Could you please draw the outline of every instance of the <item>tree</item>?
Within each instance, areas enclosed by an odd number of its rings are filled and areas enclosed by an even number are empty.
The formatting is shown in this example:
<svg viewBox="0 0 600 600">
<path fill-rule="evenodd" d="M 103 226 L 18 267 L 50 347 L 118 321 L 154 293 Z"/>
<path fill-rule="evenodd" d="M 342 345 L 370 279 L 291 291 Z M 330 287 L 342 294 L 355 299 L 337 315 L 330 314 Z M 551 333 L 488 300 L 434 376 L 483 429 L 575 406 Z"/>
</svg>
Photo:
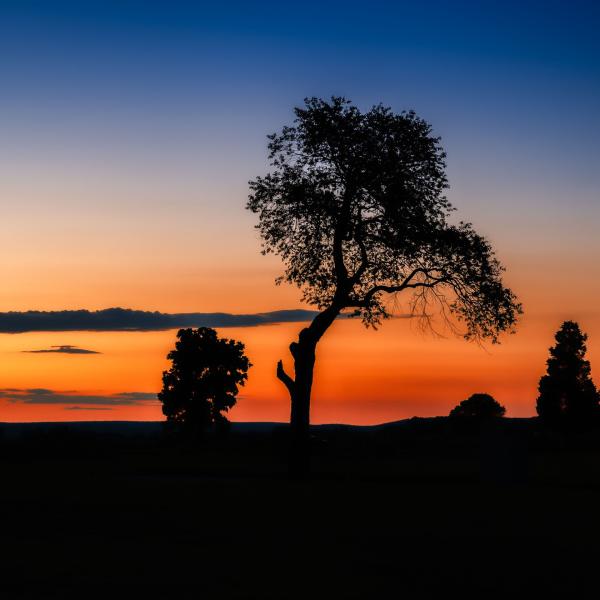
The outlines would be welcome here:
<svg viewBox="0 0 600 600">
<path fill-rule="evenodd" d="M 258 228 L 263 241 L 263 252 L 281 255 L 286 271 L 276 282 L 288 282 L 302 289 L 302 300 L 319 308 L 320 312 L 289 347 L 294 361 L 294 378 L 286 373 L 280 360 L 277 366 L 277 375 L 287 388 L 291 398 L 291 470 L 299 474 L 308 470 L 308 452 L 310 400 L 316 349 L 319 340 L 342 311 L 349 311 L 367 326 L 375 326 L 390 315 L 385 296 L 409 292 L 412 312 L 421 316 L 424 323 L 430 323 L 430 304 L 435 303 L 449 323 L 463 322 L 465 338 L 498 340 L 499 333 L 513 328 L 521 308 L 512 292 L 501 283 L 502 268 L 488 242 L 467 223 L 449 224 L 448 217 L 453 208 L 444 195 L 447 184 L 444 153 L 429 124 L 412 112 L 395 113 L 380 104 L 363 113 L 344 98 L 334 97 L 330 101 L 314 98 L 305 100 L 305 107 L 295 109 L 295 123 L 269 136 L 268 150 L 273 172 L 251 181 L 247 208 L 258 215 Z"/>
<path fill-rule="evenodd" d="M 484 393 L 476 393 L 471 395 L 468 399 L 462 401 L 455 407 L 451 411 L 449 416 L 455 418 L 473 418 L 480 419 L 499 418 L 505 416 L 506 408 L 496 401 L 491 395 Z"/>
<path fill-rule="evenodd" d="M 178 330 L 175 349 L 169 352 L 167 359 L 173 362 L 171 368 L 162 374 L 163 386 L 158 396 L 163 405 L 162 410 L 168 422 L 179 424 L 196 434 L 200 434 L 207 428 L 211 426 L 221 427 L 227 424 L 226 412 L 235 405 L 239 387 L 244 385 L 247 378 L 247 372 L 251 365 L 244 353 L 245 348 L 243 343 L 231 339 L 219 338 L 215 329 L 203 328 L 194 329 L 188 328 Z"/>
<path fill-rule="evenodd" d="M 547 374 L 541 377 L 539 384 L 539 395 L 536 408 L 539 416 L 546 421 L 554 423 L 583 423 L 598 416 L 599 410 L 599 395 L 592 381 L 590 363 L 585 359 L 587 335 L 582 332 L 578 324 L 572 321 L 565 321 L 555 335 L 556 345 L 549 349 L 550 356 L 547 362 Z"/>
</svg>

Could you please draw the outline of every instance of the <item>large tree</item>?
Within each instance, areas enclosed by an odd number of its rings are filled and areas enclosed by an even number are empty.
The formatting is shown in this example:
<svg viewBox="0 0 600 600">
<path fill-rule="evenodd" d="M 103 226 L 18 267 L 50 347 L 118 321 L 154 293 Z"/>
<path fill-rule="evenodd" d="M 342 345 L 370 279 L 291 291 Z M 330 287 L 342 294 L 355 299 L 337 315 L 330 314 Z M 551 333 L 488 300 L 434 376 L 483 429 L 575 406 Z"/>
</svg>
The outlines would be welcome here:
<svg viewBox="0 0 600 600">
<path fill-rule="evenodd" d="M 591 378 L 591 367 L 585 356 L 587 335 L 582 332 L 578 324 L 572 321 L 565 321 L 555 335 L 556 345 L 549 349 L 550 356 L 547 361 L 547 374 L 541 377 L 539 384 L 539 395 L 536 408 L 539 416 L 548 422 L 555 424 L 584 424 L 599 416 L 599 395 Z"/>
<path fill-rule="evenodd" d="M 465 338 L 497 341 L 499 333 L 513 328 L 521 308 L 512 292 L 501 283 L 502 268 L 488 242 L 467 223 L 450 224 L 447 219 L 453 209 L 446 197 L 445 154 L 430 125 L 413 112 L 396 113 L 380 104 L 363 113 L 344 98 L 334 97 L 330 101 L 314 98 L 305 100 L 305 107 L 295 109 L 295 122 L 269 137 L 268 149 L 273 172 L 250 182 L 251 193 L 246 207 L 259 215 L 258 229 L 263 241 L 263 252 L 281 255 L 285 265 L 284 275 L 277 280 L 296 284 L 302 291 L 302 300 L 319 308 L 320 312 L 289 347 L 294 361 L 294 377 L 286 373 L 280 360 L 277 366 L 277 376 L 286 386 L 291 397 L 292 471 L 303 472 L 308 468 L 308 452 L 310 400 L 316 349 L 319 340 L 342 311 L 350 312 L 373 327 L 390 315 L 385 296 L 408 292 L 412 311 L 429 322 L 434 302 L 450 323 L 463 322 Z"/>
</svg>

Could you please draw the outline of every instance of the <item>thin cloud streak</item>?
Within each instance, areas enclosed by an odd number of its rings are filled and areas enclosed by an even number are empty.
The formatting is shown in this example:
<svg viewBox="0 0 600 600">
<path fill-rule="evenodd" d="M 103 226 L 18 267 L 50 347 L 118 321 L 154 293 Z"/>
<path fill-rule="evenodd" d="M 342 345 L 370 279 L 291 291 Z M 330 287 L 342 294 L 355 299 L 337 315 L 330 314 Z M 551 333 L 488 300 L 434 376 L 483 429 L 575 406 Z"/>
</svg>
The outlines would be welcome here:
<svg viewBox="0 0 600 600">
<path fill-rule="evenodd" d="M 29 388 L 25 389 L 15 388 L 0 389 L 0 399 L 13 403 L 45 405 L 63 405 L 118 406 L 130 406 L 154 404 L 158 402 L 156 393 L 150 392 L 125 392 L 103 395 L 83 394 L 76 391 L 57 391 L 44 388 Z"/>
<path fill-rule="evenodd" d="M 88 406 L 67 406 L 63 409 L 72 411 L 83 410 L 87 411 L 91 410 L 96 411 L 109 411 L 113 410 L 113 407 L 108 407 Z"/>
<path fill-rule="evenodd" d="M 68 345 L 60 345 L 56 346 L 52 346 L 46 349 L 30 350 L 25 350 L 21 352 L 26 353 L 32 353 L 36 354 L 41 353 L 49 353 L 72 354 L 79 354 L 90 355 L 101 354 L 100 352 L 88 349 L 80 348 L 76 346 Z"/>
</svg>

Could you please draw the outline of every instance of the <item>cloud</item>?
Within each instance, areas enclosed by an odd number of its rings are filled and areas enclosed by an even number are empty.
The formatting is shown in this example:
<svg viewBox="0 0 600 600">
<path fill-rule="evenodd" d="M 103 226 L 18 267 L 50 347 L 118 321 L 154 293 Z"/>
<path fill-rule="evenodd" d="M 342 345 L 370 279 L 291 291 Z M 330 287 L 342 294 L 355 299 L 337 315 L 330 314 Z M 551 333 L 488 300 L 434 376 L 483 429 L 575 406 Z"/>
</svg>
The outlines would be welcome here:
<svg viewBox="0 0 600 600">
<path fill-rule="evenodd" d="M 13 388 L 0 389 L 0 398 L 13 403 L 53 405 L 63 405 L 108 406 L 129 406 L 153 404 L 158 402 L 156 393 L 150 392 L 124 392 L 112 394 L 100 395 L 84 394 L 74 391 L 58 391 L 42 388 L 29 388 L 25 389 Z"/>
<path fill-rule="evenodd" d="M 28 350 L 22 352 L 29 353 L 52 353 L 75 354 L 100 354 L 100 352 L 92 350 L 76 347 L 78 346 L 66 345 L 61 345 L 57 346 L 52 346 L 48 349 Z"/>
<path fill-rule="evenodd" d="M 311 320 L 316 315 L 316 311 L 297 309 L 248 314 L 214 313 L 165 313 L 119 308 L 110 308 L 96 311 L 82 310 L 43 311 L 21 311 L 0 312 L 0 333 L 20 333 L 42 331 L 156 331 L 189 327 L 246 327 L 291 322 L 303 322 Z"/>
<path fill-rule="evenodd" d="M 89 411 L 87 410 L 102 411 L 109 411 L 114 409 L 111 407 L 100 407 L 94 406 L 96 407 L 88 406 L 67 406 L 63 408 L 65 409 L 63 410 L 84 410 Z"/>
</svg>

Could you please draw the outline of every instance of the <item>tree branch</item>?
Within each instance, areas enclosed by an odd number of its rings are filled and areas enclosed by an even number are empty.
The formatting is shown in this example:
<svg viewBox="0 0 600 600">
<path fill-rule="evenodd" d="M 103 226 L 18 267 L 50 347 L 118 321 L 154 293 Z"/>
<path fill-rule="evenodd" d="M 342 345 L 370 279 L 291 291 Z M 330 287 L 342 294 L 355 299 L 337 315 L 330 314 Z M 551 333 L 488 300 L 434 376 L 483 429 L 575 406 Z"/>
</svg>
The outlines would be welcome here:
<svg viewBox="0 0 600 600">
<path fill-rule="evenodd" d="M 364 296 L 362 301 L 358 301 L 354 306 L 367 308 L 372 300 L 373 296 L 379 292 L 394 293 L 400 292 L 406 289 L 425 288 L 432 288 L 441 283 L 448 282 L 444 277 L 434 277 L 430 274 L 430 270 L 420 267 L 413 270 L 404 280 L 400 285 L 377 285 L 370 289 Z M 429 281 L 410 283 L 419 273 L 423 273 Z"/>
<path fill-rule="evenodd" d="M 344 261 L 343 252 L 343 241 L 347 235 L 351 198 L 351 193 L 346 185 L 346 189 L 343 196 L 342 205 L 340 210 L 340 214 L 335 226 L 333 240 L 333 257 L 338 289 L 344 288 L 348 282 L 348 272 Z"/>
<path fill-rule="evenodd" d="M 315 316 L 309 327 L 302 331 L 299 337 L 302 337 L 302 332 L 307 332 L 313 339 L 314 343 L 318 342 L 325 332 L 338 316 L 343 306 L 336 303 L 334 303 Z"/>
<path fill-rule="evenodd" d="M 366 270 L 368 266 L 368 256 L 366 248 L 363 240 L 360 236 L 356 236 L 356 241 L 359 247 L 361 255 L 361 264 L 353 275 L 350 279 L 350 285 L 352 286 L 359 282 L 360 279 Z"/>
<path fill-rule="evenodd" d="M 343 233 L 340 223 L 338 223 L 334 231 L 333 250 L 334 265 L 337 281 L 338 288 L 345 285 L 348 277 L 348 273 L 344 262 L 342 245 Z"/>
<path fill-rule="evenodd" d="M 282 360 L 279 360 L 277 364 L 277 376 L 286 386 L 291 395 L 294 391 L 295 385 L 295 381 L 284 371 Z"/>
</svg>

